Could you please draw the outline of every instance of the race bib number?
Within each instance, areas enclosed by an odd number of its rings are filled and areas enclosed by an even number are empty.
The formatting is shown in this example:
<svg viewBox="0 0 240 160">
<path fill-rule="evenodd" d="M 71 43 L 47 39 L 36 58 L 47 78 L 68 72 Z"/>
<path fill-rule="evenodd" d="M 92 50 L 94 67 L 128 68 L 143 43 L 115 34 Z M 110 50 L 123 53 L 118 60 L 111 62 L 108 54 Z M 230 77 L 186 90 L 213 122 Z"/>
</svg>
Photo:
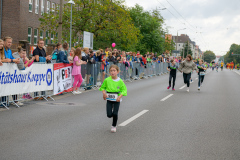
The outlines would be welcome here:
<svg viewBox="0 0 240 160">
<path fill-rule="evenodd" d="M 205 75 L 205 72 L 200 72 L 200 75 Z"/>
<path fill-rule="evenodd" d="M 116 101 L 118 97 L 118 94 L 111 93 L 107 93 L 107 97 L 106 100 L 112 101 Z"/>
</svg>

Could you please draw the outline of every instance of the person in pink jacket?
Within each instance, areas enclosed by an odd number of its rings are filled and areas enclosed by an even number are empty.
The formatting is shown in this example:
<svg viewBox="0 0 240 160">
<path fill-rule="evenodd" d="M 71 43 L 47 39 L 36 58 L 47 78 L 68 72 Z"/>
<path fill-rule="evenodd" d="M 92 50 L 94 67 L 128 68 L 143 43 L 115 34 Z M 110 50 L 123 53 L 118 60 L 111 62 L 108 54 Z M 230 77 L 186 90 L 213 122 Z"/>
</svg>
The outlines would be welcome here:
<svg viewBox="0 0 240 160">
<path fill-rule="evenodd" d="M 73 65 L 72 74 L 74 77 L 73 90 L 73 94 L 79 94 L 81 93 L 80 90 L 79 90 L 83 80 L 82 81 L 81 69 L 81 65 L 83 64 L 87 64 L 87 62 L 81 60 L 82 58 L 81 53 L 81 49 L 79 48 L 78 47 L 75 51 L 73 59 Z"/>
</svg>

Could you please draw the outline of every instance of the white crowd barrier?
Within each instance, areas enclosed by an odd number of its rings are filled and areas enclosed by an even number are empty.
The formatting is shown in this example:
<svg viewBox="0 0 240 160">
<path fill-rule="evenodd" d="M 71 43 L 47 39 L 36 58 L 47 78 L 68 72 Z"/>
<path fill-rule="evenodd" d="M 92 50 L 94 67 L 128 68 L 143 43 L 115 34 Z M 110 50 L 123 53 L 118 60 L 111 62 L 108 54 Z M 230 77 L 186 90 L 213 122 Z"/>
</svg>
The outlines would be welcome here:
<svg viewBox="0 0 240 160">
<path fill-rule="evenodd" d="M 19 70 L 16 64 L 4 64 L 0 68 L 0 105 L 8 109 L 10 103 L 19 107 L 18 102 L 24 101 L 27 99 L 45 99 L 47 102 L 49 98 L 54 100 L 52 96 L 55 95 L 61 94 L 65 92 L 71 92 L 74 79 L 72 75 L 72 64 L 65 64 L 61 63 L 47 64 L 34 63 L 33 65 L 29 67 L 24 70 Z M 145 66 L 140 63 L 130 62 L 128 64 L 124 63 L 117 63 L 120 70 L 119 75 L 118 75 L 123 81 L 128 82 L 145 78 L 145 79 L 149 78 L 153 76 L 159 76 L 168 72 L 167 69 L 168 63 L 147 63 Z M 81 65 L 81 73 L 84 81 L 81 86 L 82 90 L 98 89 L 101 85 L 105 78 L 109 77 L 109 68 L 113 63 L 108 63 L 105 65 L 99 61 L 94 64 Z"/>
</svg>

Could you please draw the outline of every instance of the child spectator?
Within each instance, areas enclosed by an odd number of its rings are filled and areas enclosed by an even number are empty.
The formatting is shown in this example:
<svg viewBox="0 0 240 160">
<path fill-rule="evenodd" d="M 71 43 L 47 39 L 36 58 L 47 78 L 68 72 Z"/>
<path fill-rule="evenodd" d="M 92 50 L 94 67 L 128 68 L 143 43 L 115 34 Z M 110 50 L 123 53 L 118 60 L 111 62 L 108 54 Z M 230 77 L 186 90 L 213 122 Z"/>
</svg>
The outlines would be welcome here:
<svg viewBox="0 0 240 160">
<path fill-rule="evenodd" d="M 77 48 L 74 54 L 73 61 L 73 65 L 72 74 L 74 77 L 73 90 L 73 94 L 79 94 L 81 93 L 80 90 L 79 91 L 82 81 L 83 81 L 81 73 L 81 65 L 83 64 L 87 64 L 87 62 L 81 60 L 82 58 L 81 53 L 81 49 L 79 48 Z"/>
</svg>

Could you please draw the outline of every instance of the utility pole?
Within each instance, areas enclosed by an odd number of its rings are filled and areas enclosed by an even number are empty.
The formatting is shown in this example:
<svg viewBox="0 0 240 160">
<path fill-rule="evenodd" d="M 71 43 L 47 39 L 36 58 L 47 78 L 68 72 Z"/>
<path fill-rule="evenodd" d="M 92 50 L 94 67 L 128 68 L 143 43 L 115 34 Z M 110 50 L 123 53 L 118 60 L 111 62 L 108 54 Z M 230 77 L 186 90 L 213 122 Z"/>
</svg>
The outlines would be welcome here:
<svg viewBox="0 0 240 160">
<path fill-rule="evenodd" d="M 58 35 L 58 42 L 61 43 L 62 41 L 62 20 L 63 6 L 63 0 L 60 0 L 59 16 L 59 20 Z"/>
</svg>

